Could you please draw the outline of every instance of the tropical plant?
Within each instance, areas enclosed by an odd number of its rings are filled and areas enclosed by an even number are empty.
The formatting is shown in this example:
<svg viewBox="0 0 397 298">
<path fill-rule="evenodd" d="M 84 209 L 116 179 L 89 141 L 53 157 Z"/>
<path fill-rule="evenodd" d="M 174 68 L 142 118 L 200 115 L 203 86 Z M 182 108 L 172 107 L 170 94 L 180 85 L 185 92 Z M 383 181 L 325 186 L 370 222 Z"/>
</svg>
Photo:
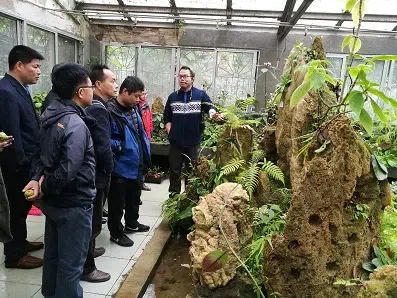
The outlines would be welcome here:
<svg viewBox="0 0 397 298">
<path fill-rule="evenodd" d="M 41 116 L 41 109 L 44 101 L 48 93 L 46 92 L 40 92 L 42 93 L 38 93 L 34 94 L 32 101 L 33 101 L 36 111 L 37 115 Z"/>
</svg>

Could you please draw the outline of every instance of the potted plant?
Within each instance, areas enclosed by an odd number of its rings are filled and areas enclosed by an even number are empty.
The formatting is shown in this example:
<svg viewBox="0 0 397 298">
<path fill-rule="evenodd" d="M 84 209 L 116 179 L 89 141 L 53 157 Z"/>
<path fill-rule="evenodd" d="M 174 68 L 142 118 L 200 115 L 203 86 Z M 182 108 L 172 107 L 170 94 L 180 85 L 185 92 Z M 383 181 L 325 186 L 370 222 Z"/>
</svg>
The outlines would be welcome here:
<svg viewBox="0 0 397 298">
<path fill-rule="evenodd" d="M 146 183 L 150 183 L 161 184 L 165 177 L 165 175 L 164 171 L 162 171 L 161 167 L 157 166 L 155 166 L 148 170 L 148 171 L 145 175 L 145 181 Z"/>
</svg>

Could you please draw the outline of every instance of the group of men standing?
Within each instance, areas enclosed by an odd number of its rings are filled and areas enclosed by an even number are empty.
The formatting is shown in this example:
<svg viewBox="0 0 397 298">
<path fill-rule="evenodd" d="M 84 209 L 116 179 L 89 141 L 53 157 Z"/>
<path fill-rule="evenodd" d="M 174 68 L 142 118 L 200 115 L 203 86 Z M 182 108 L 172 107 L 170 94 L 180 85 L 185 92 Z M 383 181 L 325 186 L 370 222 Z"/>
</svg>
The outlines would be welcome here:
<svg viewBox="0 0 397 298">
<path fill-rule="evenodd" d="M 144 125 L 139 107 L 145 109 L 144 99 L 146 90 L 143 82 L 136 76 L 128 76 L 118 88 L 115 74 L 104 65 L 93 66 L 90 74 L 86 67 L 73 63 L 58 64 L 54 67 L 51 76 L 52 88 L 44 103 L 41 118 L 37 116 L 28 87 L 38 81 L 40 74 L 40 62 L 45 58 L 33 49 L 20 45 L 14 47 L 9 54 L 9 71 L 0 82 L 0 130 L 11 136 L 0 144 L 0 161 L 10 213 L 10 240 L 4 244 L 5 264 L 7 268 L 31 269 L 43 266 L 43 277 L 42 294 L 46 297 L 84 297 L 79 281 L 102 282 L 109 280 L 111 275 L 96 268 L 94 259 L 105 253 L 105 248 L 95 248 L 95 240 L 101 231 L 104 199 L 108 198 L 108 225 L 112 242 L 125 247 L 131 247 L 134 243 L 126 234 L 149 231 L 150 227 L 138 222 L 144 171 L 150 167 L 150 128 Z M 197 157 L 200 140 L 202 112 L 207 112 L 212 117 L 219 117 L 206 93 L 193 87 L 194 73 L 189 67 L 182 67 L 178 76 L 181 89 L 171 94 L 165 107 L 164 118 L 170 142 L 170 195 L 180 193 L 180 176 L 185 154 L 194 161 Z M 39 201 L 41 209 L 46 216 L 44 261 L 28 253 L 44 247 L 43 242 L 27 242 L 26 217 L 34 201 Z M 31 189 L 34 193 L 26 198 L 23 193 Z M 121 222 L 124 214 L 125 225 Z"/>
</svg>

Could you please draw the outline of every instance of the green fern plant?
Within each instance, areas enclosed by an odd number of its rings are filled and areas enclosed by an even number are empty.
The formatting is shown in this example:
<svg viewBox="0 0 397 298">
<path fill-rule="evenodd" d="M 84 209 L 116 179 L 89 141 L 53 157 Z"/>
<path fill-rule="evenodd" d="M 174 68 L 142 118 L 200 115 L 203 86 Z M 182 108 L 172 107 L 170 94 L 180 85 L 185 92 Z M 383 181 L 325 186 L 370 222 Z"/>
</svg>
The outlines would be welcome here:
<svg viewBox="0 0 397 298">
<path fill-rule="evenodd" d="M 252 153 L 251 158 L 252 162 L 259 162 L 265 159 L 265 152 L 262 150 L 254 150 Z"/>
<path fill-rule="evenodd" d="M 244 166 L 245 162 L 243 159 L 237 158 L 233 158 L 230 162 L 223 166 L 217 180 L 219 181 L 223 176 L 226 176 L 236 172 L 241 168 Z"/>
<path fill-rule="evenodd" d="M 254 162 L 250 162 L 247 168 L 242 172 L 240 174 L 237 178 L 237 182 L 241 184 L 243 187 L 248 193 L 250 198 L 252 198 L 255 191 L 259 183 L 259 174 L 260 168 L 259 164 Z"/>
<path fill-rule="evenodd" d="M 262 164 L 262 169 L 266 174 L 272 178 L 281 182 L 282 182 L 285 186 L 284 175 L 280 168 L 277 166 L 272 162 L 265 159 L 264 158 L 264 162 Z"/>
</svg>

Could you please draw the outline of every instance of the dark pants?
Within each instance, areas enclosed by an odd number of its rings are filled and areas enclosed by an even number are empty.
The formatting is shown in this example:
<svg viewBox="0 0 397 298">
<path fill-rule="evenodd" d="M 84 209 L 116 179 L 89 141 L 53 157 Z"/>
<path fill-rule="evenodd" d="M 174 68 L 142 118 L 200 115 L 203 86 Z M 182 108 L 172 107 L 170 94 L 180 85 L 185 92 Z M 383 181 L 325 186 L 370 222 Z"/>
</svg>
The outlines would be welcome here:
<svg viewBox="0 0 397 298">
<path fill-rule="evenodd" d="M 32 202 L 27 201 L 24 196 L 22 190 L 30 180 L 26 173 L 17 172 L 10 172 L 3 168 L 3 176 L 8 198 L 10 210 L 10 230 L 14 240 L 4 244 L 4 254 L 7 262 L 13 262 L 18 260 L 26 254 L 25 248 L 26 244 L 27 232 L 26 221 L 28 213 L 32 206 Z"/>
<path fill-rule="evenodd" d="M 46 215 L 45 232 L 45 244 L 42 287 L 42 293 L 44 297 L 67 298 L 83 298 L 83 290 L 79 283 L 83 270 L 84 263 L 86 259 L 91 234 L 93 207 L 92 205 L 80 207 L 62 208 L 53 207 L 44 201 L 42 203 L 42 211 Z"/>
<path fill-rule="evenodd" d="M 92 233 L 91 238 L 89 243 L 89 247 L 86 261 L 85 261 L 83 274 L 85 275 L 90 273 L 96 270 L 95 261 L 94 259 L 95 243 L 96 238 L 98 237 L 102 229 L 102 224 L 103 202 L 104 198 L 108 191 L 107 189 L 97 189 L 97 193 L 95 198 L 93 207 L 92 226 Z"/>
<path fill-rule="evenodd" d="M 133 227 L 138 223 L 141 192 L 141 184 L 140 180 L 128 179 L 113 176 L 111 180 L 110 189 L 108 199 L 108 226 L 111 237 L 118 239 L 123 235 L 124 227 L 121 221 L 125 209 L 125 213 L 124 217 L 126 225 Z"/>
<path fill-rule="evenodd" d="M 175 193 L 179 194 L 181 191 L 181 175 L 183 163 L 185 160 L 185 165 L 191 170 L 196 161 L 198 157 L 200 145 L 192 147 L 180 147 L 170 144 L 169 154 L 170 174 L 170 180 L 169 193 Z"/>
</svg>

